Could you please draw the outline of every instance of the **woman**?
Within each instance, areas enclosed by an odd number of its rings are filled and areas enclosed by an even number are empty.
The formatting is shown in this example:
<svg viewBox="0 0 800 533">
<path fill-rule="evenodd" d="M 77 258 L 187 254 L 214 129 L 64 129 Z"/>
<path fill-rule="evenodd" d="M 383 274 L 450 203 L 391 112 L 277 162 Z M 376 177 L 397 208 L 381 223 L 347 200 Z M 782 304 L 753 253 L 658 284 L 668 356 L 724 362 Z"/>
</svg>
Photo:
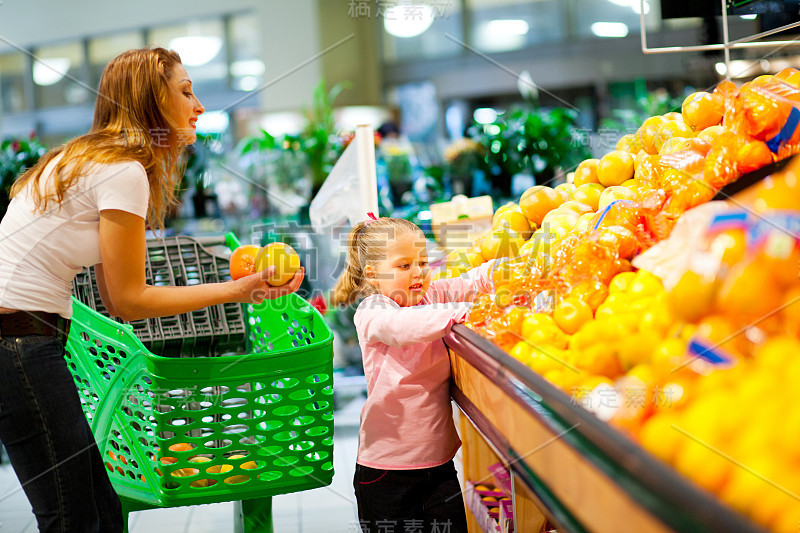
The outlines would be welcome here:
<svg viewBox="0 0 800 533">
<path fill-rule="evenodd" d="M 33 509 L 41 532 L 100 532 L 123 531 L 120 503 L 111 485 L 63 357 L 71 310 L 70 291 L 73 279 L 83 266 L 94 265 L 102 300 L 111 313 L 126 320 L 173 315 L 224 302 L 258 303 L 296 291 L 303 278 L 302 268 L 287 286 L 272 288 L 265 281 L 273 269 L 228 282 L 178 287 L 149 286 L 145 283 L 146 221 L 154 228 L 163 228 L 164 209 L 174 201 L 176 168 L 183 147 L 195 142 L 196 118 L 204 112 L 177 53 L 159 48 L 126 51 L 106 65 L 100 84 L 91 131 L 48 153 L 16 182 L 11 191 L 12 201 L 0 225 L 0 436 Z"/>
</svg>

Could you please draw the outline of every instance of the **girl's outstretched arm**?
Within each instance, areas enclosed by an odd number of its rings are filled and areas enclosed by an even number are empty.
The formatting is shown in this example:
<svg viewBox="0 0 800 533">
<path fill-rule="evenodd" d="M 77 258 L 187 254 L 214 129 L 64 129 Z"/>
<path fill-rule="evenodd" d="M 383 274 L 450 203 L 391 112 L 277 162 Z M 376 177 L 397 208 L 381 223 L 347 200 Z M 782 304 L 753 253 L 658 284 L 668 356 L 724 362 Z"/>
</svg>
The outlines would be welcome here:
<svg viewBox="0 0 800 533">
<path fill-rule="evenodd" d="M 446 335 L 453 325 L 464 321 L 470 307 L 469 303 L 447 303 L 402 307 L 387 297 L 376 295 L 368 298 L 360 304 L 353 319 L 361 341 L 382 343 L 391 346 L 405 346 L 425 342 L 431 342 Z"/>
<path fill-rule="evenodd" d="M 471 302 L 479 293 L 493 292 L 491 273 L 495 260 L 491 260 L 477 267 L 473 268 L 459 277 L 432 281 L 425 298 L 432 302 Z"/>
</svg>

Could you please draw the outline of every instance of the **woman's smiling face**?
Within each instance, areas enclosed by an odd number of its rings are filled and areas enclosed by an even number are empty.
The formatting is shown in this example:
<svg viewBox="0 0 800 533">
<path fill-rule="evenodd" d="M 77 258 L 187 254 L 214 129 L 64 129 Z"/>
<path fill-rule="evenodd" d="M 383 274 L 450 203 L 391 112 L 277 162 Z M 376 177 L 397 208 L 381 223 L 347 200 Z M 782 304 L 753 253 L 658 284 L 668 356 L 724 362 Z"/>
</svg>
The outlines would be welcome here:
<svg viewBox="0 0 800 533">
<path fill-rule="evenodd" d="M 196 140 L 196 123 L 198 116 L 205 111 L 203 106 L 193 92 L 191 79 L 182 64 L 176 64 L 173 68 L 168 79 L 168 84 L 171 101 L 171 105 L 168 112 L 177 129 L 176 133 L 178 144 L 184 146 L 193 144 Z"/>
<path fill-rule="evenodd" d="M 428 263 L 426 240 L 422 234 L 414 232 L 404 232 L 398 236 L 394 242 L 387 247 L 385 256 L 375 264 L 366 266 L 365 273 L 370 284 L 382 294 L 390 298 L 403 307 L 412 306 L 418 304 L 427 292 L 431 279 L 431 273 Z"/>
</svg>

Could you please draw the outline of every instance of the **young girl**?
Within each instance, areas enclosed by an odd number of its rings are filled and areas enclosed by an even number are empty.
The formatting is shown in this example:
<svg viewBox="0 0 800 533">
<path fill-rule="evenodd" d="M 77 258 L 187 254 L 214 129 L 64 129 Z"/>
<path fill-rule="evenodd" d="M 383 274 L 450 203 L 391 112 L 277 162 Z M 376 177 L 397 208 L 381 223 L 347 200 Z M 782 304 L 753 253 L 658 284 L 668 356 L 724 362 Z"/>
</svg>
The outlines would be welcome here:
<svg viewBox="0 0 800 533">
<path fill-rule="evenodd" d="M 357 309 L 354 320 L 363 356 L 368 394 L 362 413 L 354 486 L 362 532 L 416 531 L 423 533 L 435 531 L 466 532 L 466 517 L 460 487 L 452 459 L 460 444 L 452 416 L 449 386 L 451 372 L 448 354 L 442 339 L 454 324 L 464 321 L 474 294 L 491 290 L 487 264 L 472 270 L 460 278 L 431 282 L 425 236 L 412 222 L 394 218 L 376 218 L 370 213 L 371 219 L 356 225 L 349 234 L 347 265 L 334 290 L 334 303 L 348 304 L 365 295 Z"/>
</svg>

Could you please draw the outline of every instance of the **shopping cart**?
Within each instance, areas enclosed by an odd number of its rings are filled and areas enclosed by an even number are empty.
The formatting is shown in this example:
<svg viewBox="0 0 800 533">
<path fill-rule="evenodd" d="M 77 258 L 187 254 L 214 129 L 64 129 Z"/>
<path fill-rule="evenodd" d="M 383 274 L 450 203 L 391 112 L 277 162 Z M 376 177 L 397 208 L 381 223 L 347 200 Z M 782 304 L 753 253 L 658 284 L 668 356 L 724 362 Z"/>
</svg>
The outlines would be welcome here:
<svg viewBox="0 0 800 533">
<path fill-rule="evenodd" d="M 122 500 L 124 514 L 143 509 L 235 501 L 242 520 L 236 531 L 271 531 L 271 496 L 330 485 L 333 474 L 332 334 L 317 310 L 295 294 L 255 305 L 225 304 L 181 316 L 125 323 L 106 317 L 93 271 L 87 269 L 74 281 L 73 318 L 65 356 L 113 485 Z M 212 248 L 223 244 L 233 250 L 240 242 L 230 233 L 224 238 L 198 240 L 187 236 L 147 241 L 147 283 L 159 285 L 187 285 L 229 280 L 228 259 Z"/>
</svg>

